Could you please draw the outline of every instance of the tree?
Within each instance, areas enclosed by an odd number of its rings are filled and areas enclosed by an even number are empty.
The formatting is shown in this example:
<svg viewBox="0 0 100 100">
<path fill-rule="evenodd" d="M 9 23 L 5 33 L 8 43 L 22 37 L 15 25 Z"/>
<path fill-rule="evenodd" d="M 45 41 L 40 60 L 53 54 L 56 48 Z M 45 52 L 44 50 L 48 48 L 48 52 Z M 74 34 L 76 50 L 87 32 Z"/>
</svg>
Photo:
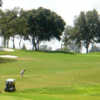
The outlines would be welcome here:
<svg viewBox="0 0 100 100">
<path fill-rule="evenodd" d="M 48 9 L 46 9 L 41 7 L 36 10 L 34 9 L 32 10 L 28 19 L 28 26 L 30 35 L 32 38 L 32 42 L 35 50 L 39 50 L 39 46 L 40 42 L 44 40 L 48 40 L 48 42 L 51 38 L 55 38 L 59 40 L 60 40 L 60 35 L 61 37 L 62 33 L 64 30 L 65 23 L 63 19 L 54 12 L 53 12 Z"/>
<path fill-rule="evenodd" d="M 24 11 L 22 8 L 19 12 L 19 15 L 17 19 L 16 28 L 17 33 L 20 37 L 20 39 L 19 46 L 20 46 L 22 39 L 27 39 L 29 34 L 28 33 L 28 28 L 27 23 L 29 12 L 30 11 Z"/>
<path fill-rule="evenodd" d="M 9 36 L 8 31 L 9 27 L 8 22 L 8 17 L 7 17 L 9 13 L 6 13 L 9 11 L 5 12 L 2 11 L 0 19 L 0 26 L 2 35 L 4 38 L 4 47 L 6 47 L 8 38 Z"/>
<path fill-rule="evenodd" d="M 15 42 L 14 44 L 15 36 L 15 35 L 19 34 L 17 33 L 18 31 L 18 25 L 19 27 L 18 22 L 17 18 L 18 19 L 19 8 L 15 8 L 12 10 L 10 10 L 10 16 L 9 14 L 10 20 L 8 21 L 9 25 L 9 30 L 8 30 L 10 34 L 9 38 L 10 37 L 13 37 L 13 48 L 15 48 Z"/>
<path fill-rule="evenodd" d="M 74 23 L 75 27 L 77 30 L 76 37 L 77 41 L 80 41 L 78 42 L 82 41 L 84 44 L 86 48 L 87 53 L 88 53 L 88 49 L 90 44 L 91 43 L 95 41 L 96 35 L 99 31 L 98 32 L 99 28 L 99 25 L 100 21 L 99 16 L 96 10 L 94 9 L 93 11 L 89 11 L 85 13 L 83 12 L 79 13 L 81 14 L 76 18 Z"/>
<path fill-rule="evenodd" d="M 14 27 L 15 28 L 14 26 L 16 21 L 14 20 L 18 17 L 17 16 L 16 10 L 11 10 L 13 11 L 7 10 L 4 12 L 2 10 L 0 20 L 0 24 L 1 32 L 4 38 L 4 47 L 8 47 L 8 44 L 10 37 L 15 35 Z"/>
<path fill-rule="evenodd" d="M 69 49 L 71 51 L 76 52 L 80 52 L 81 45 L 80 40 L 79 42 L 76 38 L 76 34 L 74 33 L 77 33 L 77 29 L 76 31 L 75 27 L 69 26 L 70 25 L 66 26 L 65 30 L 64 31 L 63 41 L 64 43 L 64 47 L 68 47 L 66 48 Z"/>
<path fill-rule="evenodd" d="M 24 39 L 28 39 L 28 37 L 32 36 L 32 42 L 34 49 L 35 50 L 39 50 L 39 46 L 41 41 L 53 39 L 51 38 L 58 38 L 56 39 L 60 40 L 60 36 L 61 36 L 64 29 L 65 23 L 63 19 L 59 16 L 56 13 L 44 8 L 40 8 L 27 11 L 25 11 L 22 9 L 20 10 L 16 8 L 12 9 L 14 10 L 8 10 L 4 11 L 0 10 L 0 29 L 1 33 L 4 38 L 4 46 L 8 47 L 8 43 L 11 36 L 13 39 L 13 48 L 15 48 L 14 39 L 16 35 L 19 35 L 20 36 L 20 40 L 19 45 L 21 42 L 22 38 Z"/>
<path fill-rule="evenodd" d="M 1 10 L 0 13 L 1 14 L 0 21 L 0 26 L 2 35 L 4 38 L 4 47 L 8 47 L 8 42 L 11 36 L 13 39 L 13 48 L 15 48 L 15 45 L 14 40 L 16 35 L 20 35 L 21 38 L 26 36 L 27 32 L 26 33 L 27 27 L 26 22 L 27 24 L 27 18 L 24 16 L 26 16 L 25 13 L 26 15 L 25 10 L 24 12 L 21 8 L 21 11 L 19 8 L 15 8 L 12 10 L 8 10 L 5 12 Z"/>
</svg>

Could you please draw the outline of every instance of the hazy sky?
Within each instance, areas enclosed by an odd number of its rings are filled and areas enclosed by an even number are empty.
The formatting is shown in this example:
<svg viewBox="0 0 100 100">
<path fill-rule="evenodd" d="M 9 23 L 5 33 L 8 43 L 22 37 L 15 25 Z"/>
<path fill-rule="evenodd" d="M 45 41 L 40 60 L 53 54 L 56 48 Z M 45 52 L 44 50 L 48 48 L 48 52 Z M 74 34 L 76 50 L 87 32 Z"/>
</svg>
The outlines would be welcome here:
<svg viewBox="0 0 100 100">
<path fill-rule="evenodd" d="M 25 8 L 24 9 L 26 10 L 34 8 L 37 8 L 41 6 L 52 10 L 53 11 L 54 11 L 61 16 L 62 16 L 62 17 L 68 25 L 72 25 L 73 21 L 75 16 L 79 15 L 80 11 L 84 11 L 93 10 L 94 8 L 98 10 L 99 14 L 100 12 L 100 0 L 3 0 L 3 7 L 1 8 L 6 9 L 11 9 L 15 7 Z M 51 44 L 53 48 L 59 48 L 61 45 L 61 43 L 57 41 L 56 42 L 54 41 L 49 42 L 51 43 L 47 43 L 50 45 Z"/>
<path fill-rule="evenodd" d="M 37 8 L 41 6 L 47 8 L 48 8 L 54 11 L 58 14 L 62 16 L 62 17 L 66 22 L 68 24 L 72 24 L 73 22 L 74 17 L 80 13 L 80 11 L 84 11 L 91 10 L 95 8 L 99 11 L 100 9 L 100 0 L 3 0 L 4 3 L 2 8 L 5 9 L 11 9 L 15 7 L 20 7 L 26 9 L 28 9 Z"/>
</svg>

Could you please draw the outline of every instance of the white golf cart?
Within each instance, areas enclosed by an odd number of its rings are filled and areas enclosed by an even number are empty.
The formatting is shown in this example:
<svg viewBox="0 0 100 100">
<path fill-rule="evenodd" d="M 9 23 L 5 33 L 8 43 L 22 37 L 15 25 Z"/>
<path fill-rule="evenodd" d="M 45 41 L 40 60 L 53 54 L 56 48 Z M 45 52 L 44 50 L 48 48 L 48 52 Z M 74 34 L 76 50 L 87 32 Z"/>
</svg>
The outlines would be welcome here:
<svg viewBox="0 0 100 100">
<path fill-rule="evenodd" d="M 15 84 L 15 79 L 8 79 L 6 80 L 6 84 L 5 91 L 7 92 L 11 92 L 16 91 Z"/>
</svg>

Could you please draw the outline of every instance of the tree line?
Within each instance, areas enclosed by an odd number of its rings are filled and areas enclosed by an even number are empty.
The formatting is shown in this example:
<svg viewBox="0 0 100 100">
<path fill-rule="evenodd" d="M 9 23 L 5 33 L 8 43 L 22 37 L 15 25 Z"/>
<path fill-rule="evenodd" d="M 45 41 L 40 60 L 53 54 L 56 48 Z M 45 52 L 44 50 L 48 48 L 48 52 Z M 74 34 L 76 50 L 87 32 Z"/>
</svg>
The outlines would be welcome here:
<svg viewBox="0 0 100 100">
<path fill-rule="evenodd" d="M 0 9 L 0 34 L 4 39 L 4 47 L 8 47 L 9 41 L 9 40 L 12 36 L 13 42 L 13 48 L 15 48 L 15 36 L 18 35 L 20 36 L 20 40 L 19 45 L 21 44 L 21 40 L 23 39 L 26 40 L 30 40 L 30 36 L 31 37 L 33 48 L 33 50 L 39 50 L 40 43 L 43 41 L 48 41 L 52 39 L 53 38 L 57 38 L 55 39 L 61 40 L 61 36 L 63 35 L 63 39 L 64 47 L 72 48 L 73 49 L 77 49 L 77 52 L 80 52 L 81 47 L 84 46 L 85 46 L 87 54 L 88 53 L 90 44 L 99 43 L 100 41 L 100 16 L 97 11 L 98 10 L 94 9 L 90 11 L 85 12 L 83 11 L 77 16 L 75 18 L 72 26 L 68 25 L 67 24 L 65 28 L 65 21 L 58 15 L 54 12 L 49 9 L 48 9 L 41 7 L 39 8 L 26 11 L 22 9 L 16 8 L 12 9 L 14 10 L 10 10 L 2 11 L 4 10 Z"/>
<path fill-rule="evenodd" d="M 93 10 L 85 12 L 84 11 L 80 12 L 79 16 L 77 16 L 75 17 L 73 26 L 67 25 L 64 32 L 64 40 L 63 38 L 64 46 L 67 47 L 72 47 L 70 46 L 74 45 L 74 47 L 78 48 L 78 53 L 83 45 L 84 46 L 85 46 L 87 54 L 89 51 L 89 49 L 88 51 L 90 44 L 99 43 L 100 41 L 100 16 L 96 10 L 97 9 L 93 9 Z"/>
<path fill-rule="evenodd" d="M 62 32 L 63 32 L 65 27 L 65 23 L 63 19 L 58 15 L 54 12 L 48 9 L 41 7 L 37 9 L 27 10 L 29 11 L 22 10 L 24 9 L 15 8 L 12 10 L 8 10 L 4 11 L 0 9 L 0 34 L 4 39 L 4 47 L 8 47 L 9 41 L 9 40 L 12 36 L 13 40 L 13 48 L 15 48 L 15 44 L 14 39 L 15 41 L 15 36 L 18 35 L 20 36 L 20 39 L 19 46 L 23 37 L 24 40 L 30 40 L 30 36 L 32 40 L 33 50 L 39 50 L 40 43 L 43 41 L 48 41 L 52 39 L 53 38 L 55 38 L 59 40 L 61 39 Z"/>
</svg>

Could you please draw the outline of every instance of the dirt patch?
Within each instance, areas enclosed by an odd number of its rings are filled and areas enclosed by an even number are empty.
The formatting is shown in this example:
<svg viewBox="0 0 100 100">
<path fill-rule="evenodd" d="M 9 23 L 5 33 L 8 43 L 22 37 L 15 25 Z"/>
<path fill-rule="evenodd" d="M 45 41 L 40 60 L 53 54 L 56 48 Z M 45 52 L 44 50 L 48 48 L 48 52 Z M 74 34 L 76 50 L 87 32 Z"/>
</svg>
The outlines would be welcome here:
<svg viewBox="0 0 100 100">
<path fill-rule="evenodd" d="M 28 61 L 32 61 L 34 59 L 32 58 L 19 58 L 16 60 Z"/>
<path fill-rule="evenodd" d="M 17 60 L 22 61 L 29 61 L 40 62 L 40 60 L 39 59 L 31 58 L 25 58 L 21 57 L 23 58 L 17 58 Z"/>
</svg>

